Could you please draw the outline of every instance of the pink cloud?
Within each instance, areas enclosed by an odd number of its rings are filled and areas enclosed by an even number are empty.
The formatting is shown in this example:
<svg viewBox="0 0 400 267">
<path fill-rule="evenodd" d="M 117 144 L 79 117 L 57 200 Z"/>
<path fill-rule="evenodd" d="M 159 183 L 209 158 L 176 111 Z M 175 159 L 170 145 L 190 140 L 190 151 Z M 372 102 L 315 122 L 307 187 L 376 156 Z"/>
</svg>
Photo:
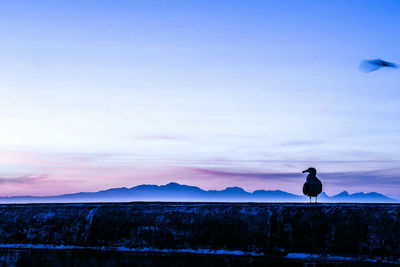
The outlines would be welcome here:
<svg viewBox="0 0 400 267">
<path fill-rule="evenodd" d="M 14 177 L 9 178 L 5 177 L 0 177 L 0 184 L 31 184 L 43 181 L 47 178 L 47 175 L 28 175 L 24 176 Z"/>
<path fill-rule="evenodd" d="M 271 190 L 282 190 L 301 195 L 301 189 L 305 176 L 300 173 L 301 167 L 281 167 L 291 162 L 283 162 L 280 169 L 298 169 L 298 172 L 285 172 L 263 171 L 263 166 L 276 166 L 266 161 L 257 162 L 237 161 L 230 161 L 222 158 L 207 160 L 177 159 L 163 160 L 138 160 L 138 155 L 117 153 L 45 153 L 17 152 L 15 153 L 0 153 L 0 160 L 3 179 L 0 175 L 0 196 L 21 195 L 52 195 L 85 191 L 90 192 L 116 187 L 130 187 L 142 184 L 165 184 L 169 182 L 176 182 L 189 185 L 198 186 L 204 189 L 222 189 L 232 186 L 239 186 L 248 191 L 252 191 L 260 189 Z M 400 185 L 397 178 L 400 171 L 385 172 L 385 171 L 369 172 L 328 172 L 319 174 L 324 184 L 324 190 L 329 194 L 337 193 L 344 190 L 351 191 L 378 191 L 382 193 L 387 193 L 394 198 L 399 197 L 393 188 Z"/>
</svg>

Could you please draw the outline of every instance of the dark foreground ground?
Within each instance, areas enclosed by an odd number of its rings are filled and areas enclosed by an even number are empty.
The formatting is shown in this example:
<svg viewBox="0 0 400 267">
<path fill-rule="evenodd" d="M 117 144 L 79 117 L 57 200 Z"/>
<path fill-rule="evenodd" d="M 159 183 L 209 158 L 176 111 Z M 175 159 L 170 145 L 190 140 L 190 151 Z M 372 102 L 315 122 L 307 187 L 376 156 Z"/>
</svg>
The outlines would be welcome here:
<svg viewBox="0 0 400 267">
<path fill-rule="evenodd" d="M 0 250 L 0 266 L 7 266 L 11 267 L 20 266 L 45 267 L 65 267 L 76 266 L 88 267 L 133 266 L 192 266 L 196 267 L 215 266 L 314 266 L 396 266 L 396 264 L 385 262 L 370 262 L 316 259 L 290 259 L 278 257 L 223 255 L 204 255 L 181 253 L 141 253 L 119 252 L 65 250 L 61 251 L 57 250 L 17 250 L 9 249 L 7 250 Z"/>
<path fill-rule="evenodd" d="M 312 263 L 318 266 L 355 265 L 379 265 L 400 264 L 400 204 L 310 204 L 288 203 L 137 203 L 42 204 L 32 204 L 0 205 L 0 266 L 221 266 L 241 266 L 245 265 L 262 266 L 283 266 L 287 264 L 301 266 Z"/>
</svg>

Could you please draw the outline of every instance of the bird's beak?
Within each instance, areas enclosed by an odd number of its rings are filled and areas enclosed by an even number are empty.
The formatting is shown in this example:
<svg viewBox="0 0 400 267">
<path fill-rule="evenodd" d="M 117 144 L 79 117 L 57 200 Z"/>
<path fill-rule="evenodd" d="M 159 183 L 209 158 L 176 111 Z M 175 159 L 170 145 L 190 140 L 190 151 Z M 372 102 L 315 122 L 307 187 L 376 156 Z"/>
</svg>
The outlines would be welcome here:
<svg viewBox="0 0 400 267">
<path fill-rule="evenodd" d="M 308 170 L 304 170 L 304 171 L 301 172 L 304 173 L 308 172 Z"/>
</svg>

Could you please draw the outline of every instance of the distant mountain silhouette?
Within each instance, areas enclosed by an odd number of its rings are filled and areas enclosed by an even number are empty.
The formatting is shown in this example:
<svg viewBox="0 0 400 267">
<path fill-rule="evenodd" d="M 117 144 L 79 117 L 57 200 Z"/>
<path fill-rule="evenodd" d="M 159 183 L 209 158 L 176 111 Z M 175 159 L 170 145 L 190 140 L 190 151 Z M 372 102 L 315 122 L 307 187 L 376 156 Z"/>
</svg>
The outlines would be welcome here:
<svg viewBox="0 0 400 267">
<path fill-rule="evenodd" d="M 120 202 L 143 201 L 177 201 L 200 202 L 308 202 L 307 196 L 301 196 L 278 190 L 257 190 L 252 193 L 247 192 L 239 187 L 229 187 L 223 190 L 210 190 L 206 191 L 194 186 L 182 185 L 173 182 L 165 185 L 141 185 L 130 188 L 123 187 L 104 190 L 97 192 L 84 192 L 54 196 L 39 197 L 29 196 L 0 197 L 0 203 L 35 203 L 62 202 L 66 203 L 71 202 Z M 375 192 L 367 193 L 357 193 L 353 194 L 343 191 L 342 193 L 330 197 L 323 192 L 318 199 L 322 202 L 382 203 L 392 203 L 398 201 Z"/>
</svg>

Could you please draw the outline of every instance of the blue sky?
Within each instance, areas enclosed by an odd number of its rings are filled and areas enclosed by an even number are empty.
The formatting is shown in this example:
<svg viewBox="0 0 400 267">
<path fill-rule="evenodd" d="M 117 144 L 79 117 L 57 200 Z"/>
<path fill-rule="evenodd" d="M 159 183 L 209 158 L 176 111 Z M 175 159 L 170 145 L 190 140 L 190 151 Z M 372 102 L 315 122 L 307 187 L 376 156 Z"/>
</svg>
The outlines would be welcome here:
<svg viewBox="0 0 400 267">
<path fill-rule="evenodd" d="M 359 71 L 358 66 L 362 59 L 380 58 L 399 63 L 400 23 L 400 3 L 396 1 L 36 1 L 5 1 L 0 4 L 0 165 L 0 195 L 43 195 L 98 190 L 111 187 L 132 186 L 145 183 L 162 184 L 174 181 L 210 189 L 240 186 L 250 191 L 257 189 L 279 189 L 300 194 L 304 177 L 298 173 L 311 166 L 317 167 L 327 193 L 377 191 L 400 199 L 400 154 L 400 70 L 384 69 L 368 74 Z M 290 179 L 275 178 L 274 174 L 294 174 Z"/>
</svg>

